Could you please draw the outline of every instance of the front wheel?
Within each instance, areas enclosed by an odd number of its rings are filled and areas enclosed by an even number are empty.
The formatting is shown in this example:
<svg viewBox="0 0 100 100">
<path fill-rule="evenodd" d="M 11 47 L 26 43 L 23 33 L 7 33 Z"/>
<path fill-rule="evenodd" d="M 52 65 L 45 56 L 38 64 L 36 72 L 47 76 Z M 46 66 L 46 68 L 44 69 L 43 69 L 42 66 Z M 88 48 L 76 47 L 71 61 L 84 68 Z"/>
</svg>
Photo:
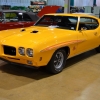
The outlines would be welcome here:
<svg viewBox="0 0 100 100">
<path fill-rule="evenodd" d="M 66 63 L 66 57 L 67 59 L 66 53 L 64 49 L 60 49 L 56 51 L 53 55 L 50 61 L 47 66 L 48 70 L 54 74 L 56 74 L 62 71 Z"/>
</svg>

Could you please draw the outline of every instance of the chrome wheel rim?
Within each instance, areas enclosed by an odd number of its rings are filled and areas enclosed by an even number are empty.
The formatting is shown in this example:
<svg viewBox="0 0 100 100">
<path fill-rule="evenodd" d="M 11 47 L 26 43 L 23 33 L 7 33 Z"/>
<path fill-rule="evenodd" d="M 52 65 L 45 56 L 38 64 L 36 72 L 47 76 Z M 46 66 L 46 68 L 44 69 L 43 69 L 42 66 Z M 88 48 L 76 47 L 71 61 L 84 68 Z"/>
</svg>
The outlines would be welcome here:
<svg viewBox="0 0 100 100">
<path fill-rule="evenodd" d="M 55 70 L 56 69 L 60 69 L 62 66 L 64 60 L 64 56 L 62 52 L 57 52 L 55 56 L 54 63 Z"/>
</svg>

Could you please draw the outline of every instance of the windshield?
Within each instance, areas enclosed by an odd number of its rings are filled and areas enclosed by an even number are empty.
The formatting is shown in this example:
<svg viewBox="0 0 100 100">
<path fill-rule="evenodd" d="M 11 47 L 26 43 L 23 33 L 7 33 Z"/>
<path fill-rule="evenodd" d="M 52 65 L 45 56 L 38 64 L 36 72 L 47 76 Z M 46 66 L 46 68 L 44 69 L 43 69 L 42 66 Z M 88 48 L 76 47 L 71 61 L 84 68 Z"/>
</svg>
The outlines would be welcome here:
<svg viewBox="0 0 100 100">
<path fill-rule="evenodd" d="M 78 17 L 68 16 L 59 16 L 55 15 L 57 16 L 50 15 L 46 15 L 40 19 L 35 25 L 36 26 L 49 27 L 59 28 L 63 29 L 76 30 L 78 19 Z"/>
</svg>

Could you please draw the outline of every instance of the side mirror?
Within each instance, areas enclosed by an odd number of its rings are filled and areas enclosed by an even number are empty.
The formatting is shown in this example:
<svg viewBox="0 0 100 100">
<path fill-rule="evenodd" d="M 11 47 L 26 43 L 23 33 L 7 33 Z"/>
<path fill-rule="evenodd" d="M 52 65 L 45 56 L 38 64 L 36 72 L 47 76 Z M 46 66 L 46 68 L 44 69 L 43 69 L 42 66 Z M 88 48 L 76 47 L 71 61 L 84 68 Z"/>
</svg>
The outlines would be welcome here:
<svg viewBox="0 0 100 100">
<path fill-rule="evenodd" d="M 86 27 L 82 27 L 81 30 L 83 31 L 88 29 Z"/>
<path fill-rule="evenodd" d="M 81 32 L 87 30 L 87 28 L 86 27 L 82 27 L 80 31 Z"/>
<path fill-rule="evenodd" d="M 81 30 L 82 31 L 85 29 L 82 27 Z"/>
</svg>

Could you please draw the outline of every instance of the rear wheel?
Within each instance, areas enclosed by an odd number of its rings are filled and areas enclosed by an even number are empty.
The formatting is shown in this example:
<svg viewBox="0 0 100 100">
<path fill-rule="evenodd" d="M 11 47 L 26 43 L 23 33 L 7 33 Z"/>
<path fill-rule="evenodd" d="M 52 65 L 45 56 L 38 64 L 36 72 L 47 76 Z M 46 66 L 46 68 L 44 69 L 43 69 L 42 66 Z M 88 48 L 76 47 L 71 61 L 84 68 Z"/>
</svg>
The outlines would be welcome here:
<svg viewBox="0 0 100 100">
<path fill-rule="evenodd" d="M 64 49 L 60 49 L 56 51 L 53 55 L 50 61 L 51 62 L 49 62 L 47 67 L 49 71 L 55 74 L 56 74 L 62 71 L 66 63 L 66 56 L 67 58 L 66 53 Z"/>
</svg>

